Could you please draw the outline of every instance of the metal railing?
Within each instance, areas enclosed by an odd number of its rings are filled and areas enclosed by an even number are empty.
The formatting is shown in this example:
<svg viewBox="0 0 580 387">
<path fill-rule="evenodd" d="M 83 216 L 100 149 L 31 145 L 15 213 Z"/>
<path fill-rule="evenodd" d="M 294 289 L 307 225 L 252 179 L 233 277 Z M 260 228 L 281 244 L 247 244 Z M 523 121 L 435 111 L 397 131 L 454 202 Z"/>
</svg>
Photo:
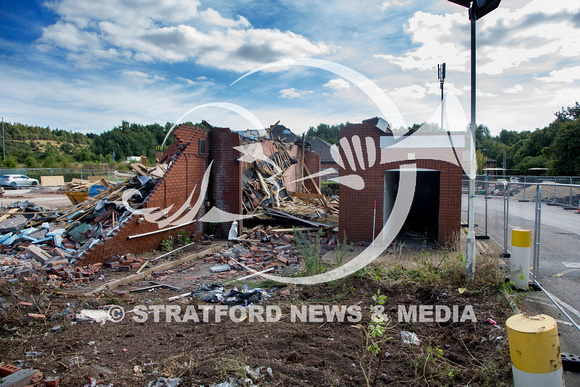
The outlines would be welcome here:
<svg viewBox="0 0 580 387">
<path fill-rule="evenodd" d="M 562 211 L 571 210 L 580 213 L 580 185 L 575 183 L 580 183 L 580 177 L 528 176 L 521 176 L 495 180 L 490 180 L 488 176 L 478 176 L 476 183 L 475 199 L 480 201 L 479 212 L 474 214 L 475 220 L 480 222 L 476 227 L 486 235 L 476 235 L 477 239 L 491 239 L 504 251 L 504 257 L 511 257 L 508 248 L 510 244 L 509 235 L 510 221 L 519 227 L 533 230 L 531 269 L 532 284 L 543 291 L 571 322 L 580 331 L 578 324 L 569 316 L 540 283 L 540 271 L 541 257 L 547 258 L 561 255 L 574 259 L 580 258 L 580 246 L 576 235 L 580 236 L 580 227 L 576 230 L 560 230 L 555 233 L 553 229 L 549 230 L 551 235 L 547 241 L 552 243 L 547 246 L 547 252 L 542 255 L 542 224 L 551 220 L 550 227 L 554 227 L 554 218 L 561 222 L 555 209 L 550 211 L 547 219 L 543 220 L 543 205 L 560 207 Z M 510 200 L 529 204 L 518 205 L 517 221 L 510 219 Z M 489 202 L 493 203 L 493 218 L 488 213 Z M 555 249 L 553 238 L 559 238 L 558 234 L 562 234 L 560 238 L 570 238 L 563 239 L 557 243 Z M 502 200 L 504 206 L 502 210 L 498 199 Z M 464 180 L 463 189 L 465 194 L 466 181 Z M 543 280 L 548 280 L 548 276 L 544 275 Z M 522 217 L 522 211 L 528 215 Z M 577 219 L 580 224 L 580 214 Z"/>
<path fill-rule="evenodd" d="M 103 176 L 108 180 L 114 182 L 121 181 L 125 179 L 118 179 L 115 172 L 123 172 L 127 173 L 131 172 L 127 170 L 117 171 L 109 169 L 77 169 L 55 168 L 26 168 L 14 169 L 0 168 L 0 175 L 11 174 L 21 174 L 39 180 L 41 176 L 63 176 L 65 182 L 69 182 L 74 178 L 87 180 L 91 176 Z"/>
</svg>

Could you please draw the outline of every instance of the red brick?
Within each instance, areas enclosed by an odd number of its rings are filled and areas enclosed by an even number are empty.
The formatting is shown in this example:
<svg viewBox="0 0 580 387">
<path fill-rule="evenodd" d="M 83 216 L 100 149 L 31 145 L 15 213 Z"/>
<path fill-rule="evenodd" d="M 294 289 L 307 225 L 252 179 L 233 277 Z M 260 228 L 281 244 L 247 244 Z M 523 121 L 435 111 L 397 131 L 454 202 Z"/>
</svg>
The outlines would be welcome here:
<svg viewBox="0 0 580 387">
<path fill-rule="evenodd" d="M 1 367 L 0 368 L 0 376 L 3 377 L 7 376 L 20 370 L 22 369 L 20 367 L 9 364 L 8 364 Z"/>
</svg>

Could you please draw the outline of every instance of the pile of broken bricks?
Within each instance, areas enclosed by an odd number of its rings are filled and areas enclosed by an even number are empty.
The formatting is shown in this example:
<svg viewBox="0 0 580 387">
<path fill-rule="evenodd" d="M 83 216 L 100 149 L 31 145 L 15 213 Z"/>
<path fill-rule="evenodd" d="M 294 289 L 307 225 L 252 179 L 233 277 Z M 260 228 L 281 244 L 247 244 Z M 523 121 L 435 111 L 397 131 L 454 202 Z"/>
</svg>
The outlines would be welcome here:
<svg viewBox="0 0 580 387">
<path fill-rule="evenodd" d="M 119 229 L 132 213 L 125 208 L 121 200 L 125 191 L 131 189 L 137 189 L 141 195 L 134 195 L 127 200 L 132 207 L 138 207 L 143 201 L 165 171 L 162 166 L 147 168 L 139 164 L 131 165 L 136 177 L 111 187 L 86 201 L 76 205 L 65 211 L 48 210 L 28 202 L 16 202 L 0 209 L 0 281 L 16 281 L 21 278 L 44 279 L 58 287 L 64 282 L 85 282 L 101 269 L 100 265 L 89 265 L 82 268 L 73 266 L 85 252 L 104 237 Z M 136 259 L 130 261 L 124 257 L 114 257 L 111 261 L 121 261 L 118 266 L 118 271 L 129 271 L 142 263 Z"/>
<path fill-rule="evenodd" d="M 217 273 L 217 277 L 224 279 L 239 275 L 243 271 L 250 275 L 252 271 L 264 272 L 287 268 L 297 271 L 301 268 L 302 257 L 296 245 L 295 237 L 291 229 L 264 227 L 260 225 L 250 230 L 245 231 L 246 239 L 230 242 L 216 252 L 208 253 L 204 259 L 206 263 L 215 263 L 216 265 L 211 267 L 212 272 Z M 328 229 L 321 234 L 320 241 L 322 252 L 333 250 L 336 246 L 338 237 L 336 233 Z M 318 236 L 314 228 L 296 228 L 300 231 L 302 236 L 299 242 L 304 245 L 310 244 Z"/>
<path fill-rule="evenodd" d="M 141 267 L 143 260 L 132 255 L 114 256 L 103 264 L 99 263 L 82 266 L 72 266 L 66 258 L 55 253 L 51 256 L 48 252 L 34 245 L 29 245 L 20 257 L 0 257 L 0 282 L 17 282 L 23 280 L 37 280 L 45 283 L 47 287 L 54 289 L 61 288 L 67 288 L 94 280 L 105 280 L 101 269 L 109 269 L 110 271 L 129 272 Z"/>
</svg>

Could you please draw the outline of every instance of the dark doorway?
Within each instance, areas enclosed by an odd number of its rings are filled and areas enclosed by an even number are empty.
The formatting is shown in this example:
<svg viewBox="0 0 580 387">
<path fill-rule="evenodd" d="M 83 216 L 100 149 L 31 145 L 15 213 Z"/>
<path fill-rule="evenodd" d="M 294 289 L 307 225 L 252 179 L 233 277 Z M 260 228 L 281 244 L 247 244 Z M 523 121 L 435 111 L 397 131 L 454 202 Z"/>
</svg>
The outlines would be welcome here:
<svg viewBox="0 0 580 387">
<path fill-rule="evenodd" d="M 403 234 L 410 236 L 414 239 L 419 239 L 428 240 L 431 242 L 438 242 L 439 218 L 440 171 L 421 169 L 417 171 L 417 181 L 413 201 L 408 215 L 402 230 L 398 238 Z M 384 199 L 383 224 L 385 224 L 393 208 L 398 190 L 399 178 L 400 174 L 398 169 L 394 170 L 385 171 L 384 178 Z"/>
</svg>

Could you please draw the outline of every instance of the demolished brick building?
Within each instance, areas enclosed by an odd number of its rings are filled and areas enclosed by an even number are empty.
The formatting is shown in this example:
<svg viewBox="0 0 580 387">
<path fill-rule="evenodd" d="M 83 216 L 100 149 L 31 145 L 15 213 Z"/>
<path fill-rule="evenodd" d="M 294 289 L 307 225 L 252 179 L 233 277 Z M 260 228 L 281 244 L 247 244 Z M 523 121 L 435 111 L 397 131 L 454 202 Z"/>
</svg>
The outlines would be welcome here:
<svg viewBox="0 0 580 387">
<path fill-rule="evenodd" d="M 146 210 L 156 208 L 160 210 L 168 209 L 167 214 L 160 219 L 175 220 L 160 228 L 159 222 L 148 222 L 138 213 L 131 214 L 112 235 L 106 237 L 86 251 L 79 259 L 78 264 L 83 265 L 104 262 L 114 255 L 136 254 L 156 249 L 162 241 L 178 235 L 183 232 L 197 240 L 205 233 L 205 223 L 198 221 L 213 205 L 223 211 L 235 214 L 243 214 L 243 194 L 242 175 L 247 165 L 240 160 L 242 141 L 240 135 L 227 128 L 210 127 L 206 128 L 196 126 L 180 125 L 173 130 L 174 141 L 163 153 L 159 161 L 168 165 L 166 173 L 157 183 L 143 203 L 142 208 Z M 304 164 L 312 174 L 320 171 L 320 157 L 312 152 L 305 151 L 303 156 Z M 301 175 L 297 165 L 293 165 L 284 172 L 285 179 L 290 183 Z M 183 224 L 171 225 L 198 204 L 199 210 L 192 219 Z M 218 223 L 215 234 L 222 237 L 227 235 L 232 222 Z M 207 187 L 207 194 L 200 198 L 204 174 L 211 164 L 211 170 Z M 272 156 L 275 148 L 270 140 L 263 140 L 262 148 L 267 157 Z M 301 151 L 297 145 L 288 144 L 288 154 L 292 157 L 298 157 Z M 318 178 L 303 183 L 307 188 L 320 183 Z M 298 189 L 298 184 L 288 184 L 288 190 Z"/>
<path fill-rule="evenodd" d="M 416 186 L 413 202 L 404 227 L 424 236 L 429 240 L 443 244 L 450 242 L 461 228 L 461 198 L 462 168 L 459 161 L 462 157 L 461 149 L 455 148 L 455 152 L 449 147 L 448 132 L 423 133 L 415 138 L 414 144 L 419 148 L 388 147 L 395 142 L 393 134 L 381 118 L 368 119 L 359 124 L 347 124 L 340 134 L 340 158 L 344 168 L 340 168 L 340 178 L 349 175 L 359 175 L 365 182 L 364 190 L 357 190 L 340 184 L 340 199 L 341 205 L 339 221 L 340 237 L 345 233 L 349 240 L 353 242 L 363 241 L 370 242 L 377 236 L 387 221 L 396 197 L 401 164 L 416 164 L 417 172 Z M 348 144 L 360 143 L 361 154 L 346 153 L 343 145 Z M 463 147 L 463 143 L 455 145 Z M 376 213 L 374 208 L 376 202 Z"/>
</svg>

